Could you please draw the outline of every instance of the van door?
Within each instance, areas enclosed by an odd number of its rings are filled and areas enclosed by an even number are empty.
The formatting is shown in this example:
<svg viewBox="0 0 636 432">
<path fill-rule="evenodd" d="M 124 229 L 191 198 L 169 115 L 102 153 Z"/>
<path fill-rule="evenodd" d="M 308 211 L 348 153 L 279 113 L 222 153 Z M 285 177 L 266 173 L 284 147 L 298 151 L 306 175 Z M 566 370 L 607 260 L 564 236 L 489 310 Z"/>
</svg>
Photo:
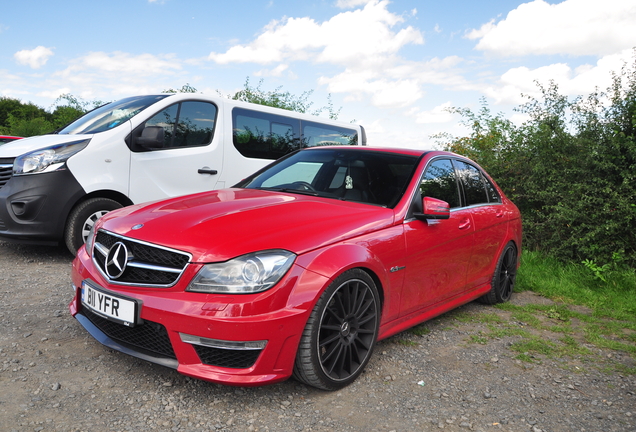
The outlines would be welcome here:
<svg viewBox="0 0 636 432">
<path fill-rule="evenodd" d="M 175 103 L 153 116 L 134 130 L 131 136 L 131 156 L 129 196 L 134 203 L 142 202 L 215 189 L 222 172 L 223 151 L 222 113 L 218 106 L 209 102 L 192 100 Z"/>
</svg>

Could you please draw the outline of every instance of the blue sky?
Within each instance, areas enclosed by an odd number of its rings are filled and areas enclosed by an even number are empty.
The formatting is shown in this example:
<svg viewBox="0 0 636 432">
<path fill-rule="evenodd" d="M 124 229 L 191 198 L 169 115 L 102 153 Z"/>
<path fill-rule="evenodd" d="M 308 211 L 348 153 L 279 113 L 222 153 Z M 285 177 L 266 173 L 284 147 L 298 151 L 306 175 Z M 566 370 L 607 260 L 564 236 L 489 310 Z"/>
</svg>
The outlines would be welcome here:
<svg viewBox="0 0 636 432">
<path fill-rule="evenodd" d="M 240 89 L 248 76 L 253 85 L 263 79 L 263 90 L 281 89 L 298 95 L 310 89 L 315 108 L 326 105 L 330 93 L 335 107 L 342 107 L 339 120 L 357 122 L 366 127 L 370 144 L 398 147 L 433 147 L 432 134 L 443 132 L 458 135 L 465 133 L 458 116 L 447 113 L 447 107 L 479 109 L 481 98 L 485 98 L 493 112 L 502 111 L 517 121 L 524 120 L 511 110 L 522 102 L 522 94 L 537 94 L 536 81 L 546 84 L 553 79 L 566 95 L 584 95 L 609 86 L 612 71 L 618 71 L 625 61 L 632 63 L 636 37 L 636 0 L 492 1 L 448 0 L 444 2 L 423 0 L 324 0 L 320 1 L 262 0 L 207 1 L 201 0 L 106 0 L 97 2 L 25 0 L 4 3 L 0 17 L 0 95 L 50 108 L 59 95 L 68 93 L 86 100 L 109 101 L 136 94 L 156 93 L 188 83 L 202 93 L 228 95 Z"/>
</svg>

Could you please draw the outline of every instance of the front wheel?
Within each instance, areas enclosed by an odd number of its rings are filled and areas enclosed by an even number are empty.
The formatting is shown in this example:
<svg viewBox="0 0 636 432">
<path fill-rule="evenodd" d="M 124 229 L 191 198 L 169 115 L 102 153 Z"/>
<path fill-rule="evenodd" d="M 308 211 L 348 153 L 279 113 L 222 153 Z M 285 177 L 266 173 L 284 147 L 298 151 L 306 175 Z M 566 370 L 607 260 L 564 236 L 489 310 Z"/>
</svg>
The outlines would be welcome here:
<svg viewBox="0 0 636 432">
<path fill-rule="evenodd" d="M 90 230 L 97 220 L 110 211 L 123 207 L 116 201 L 106 198 L 92 198 L 78 204 L 71 212 L 68 218 L 64 236 L 66 245 L 70 252 L 75 255 L 77 251 L 86 241 Z"/>
<path fill-rule="evenodd" d="M 380 318 L 380 299 L 375 283 L 367 273 L 357 268 L 344 273 L 330 284 L 318 301 L 309 318 L 301 339 L 294 367 L 294 377 L 307 384 L 325 390 L 336 390 L 353 382 L 363 371 L 371 356 L 377 337 Z"/>
<path fill-rule="evenodd" d="M 491 290 L 479 299 L 480 303 L 493 304 L 507 302 L 511 297 L 513 292 L 516 279 L 517 267 L 517 252 L 514 244 L 511 242 L 506 245 L 499 258 L 491 283 Z"/>
</svg>

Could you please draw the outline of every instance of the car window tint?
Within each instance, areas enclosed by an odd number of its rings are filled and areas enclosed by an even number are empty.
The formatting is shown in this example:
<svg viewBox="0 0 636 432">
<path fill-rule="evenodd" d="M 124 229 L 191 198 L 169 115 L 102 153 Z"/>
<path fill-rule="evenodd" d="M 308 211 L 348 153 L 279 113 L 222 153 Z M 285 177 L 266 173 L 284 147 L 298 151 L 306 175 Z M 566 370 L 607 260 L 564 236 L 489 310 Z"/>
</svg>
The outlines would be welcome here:
<svg viewBox="0 0 636 432">
<path fill-rule="evenodd" d="M 213 134 L 216 115 L 216 106 L 210 103 L 190 101 L 179 104 L 175 104 L 168 107 L 145 122 L 146 126 L 159 126 L 163 128 L 164 132 L 163 149 L 179 147 L 186 147 L 207 145 L 211 142 Z"/>
<path fill-rule="evenodd" d="M 459 177 L 463 187 L 467 206 L 475 205 L 484 203 L 488 203 L 488 196 L 486 193 L 485 182 L 483 181 L 483 177 L 477 168 L 469 164 L 462 161 L 455 161 Z"/>
<path fill-rule="evenodd" d="M 175 104 L 168 107 L 163 110 L 145 122 L 145 126 L 158 126 L 163 128 L 164 133 L 163 148 L 167 148 L 171 146 L 172 140 L 174 133 L 174 128 L 176 121 L 178 112 L 179 104 Z"/>
<path fill-rule="evenodd" d="M 333 150 L 324 149 L 319 151 L 302 151 L 281 160 L 267 169 L 239 183 L 234 187 L 261 188 L 282 188 L 291 190 L 310 191 L 318 196 L 378 205 L 393 208 L 405 192 L 407 185 L 413 174 L 418 158 L 412 156 L 370 151 L 350 151 L 341 149 Z"/>
<path fill-rule="evenodd" d="M 330 145 L 357 145 L 357 134 L 356 130 L 326 125 L 320 125 L 312 122 L 302 121 L 302 141 L 303 147 L 310 147 Z"/>
<path fill-rule="evenodd" d="M 297 182 L 304 182 L 312 184 L 318 172 L 323 165 L 319 163 L 301 162 L 290 166 L 289 166 L 277 173 L 262 183 L 261 187 L 272 187 L 288 185 Z"/>
<path fill-rule="evenodd" d="M 447 202 L 452 209 L 460 206 L 459 192 L 454 168 L 450 159 L 437 159 L 430 163 L 420 184 L 420 191 L 421 195 L 439 199 Z"/>
<path fill-rule="evenodd" d="M 216 106 L 210 103 L 193 101 L 188 101 L 181 104 L 175 136 L 172 147 L 185 147 L 206 145 L 211 142 L 213 133 L 216 115 Z"/>
<path fill-rule="evenodd" d="M 486 189 L 490 203 L 501 203 L 501 198 L 499 194 L 494 186 L 487 177 L 486 177 L 482 175 L 486 185 Z"/>
</svg>

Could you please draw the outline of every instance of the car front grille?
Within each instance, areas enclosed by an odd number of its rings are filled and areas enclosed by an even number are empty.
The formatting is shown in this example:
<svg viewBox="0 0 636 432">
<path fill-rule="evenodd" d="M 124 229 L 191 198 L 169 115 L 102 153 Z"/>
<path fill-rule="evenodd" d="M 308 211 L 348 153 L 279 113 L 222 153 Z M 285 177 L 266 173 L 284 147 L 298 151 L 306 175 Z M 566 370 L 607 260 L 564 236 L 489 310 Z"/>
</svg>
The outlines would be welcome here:
<svg viewBox="0 0 636 432">
<path fill-rule="evenodd" d="M 166 328 L 161 324 L 145 320 L 143 324 L 132 327 L 128 327 L 101 317 L 84 307 L 81 312 L 87 318 L 100 330 L 110 338 L 132 349 L 149 352 L 164 357 L 176 360 L 176 356 L 170 341 Z"/>
<path fill-rule="evenodd" d="M 224 349 L 197 345 L 193 345 L 202 363 L 213 366 L 232 368 L 248 368 L 253 366 L 262 351 L 261 349 L 253 350 L 244 350 Z"/>
<path fill-rule="evenodd" d="M 2 158 L 0 161 L 0 189 L 9 181 L 12 176 L 13 168 L 13 159 Z"/>
<path fill-rule="evenodd" d="M 114 284 L 141 286 L 166 287 L 174 285 L 182 274 L 191 258 L 189 254 L 116 235 L 103 231 L 98 231 L 93 252 L 93 259 L 102 274 Z M 115 278 L 108 274 L 106 267 L 106 263 L 109 251 L 118 243 L 123 243 L 127 250 L 128 258 L 123 273 Z"/>
</svg>

